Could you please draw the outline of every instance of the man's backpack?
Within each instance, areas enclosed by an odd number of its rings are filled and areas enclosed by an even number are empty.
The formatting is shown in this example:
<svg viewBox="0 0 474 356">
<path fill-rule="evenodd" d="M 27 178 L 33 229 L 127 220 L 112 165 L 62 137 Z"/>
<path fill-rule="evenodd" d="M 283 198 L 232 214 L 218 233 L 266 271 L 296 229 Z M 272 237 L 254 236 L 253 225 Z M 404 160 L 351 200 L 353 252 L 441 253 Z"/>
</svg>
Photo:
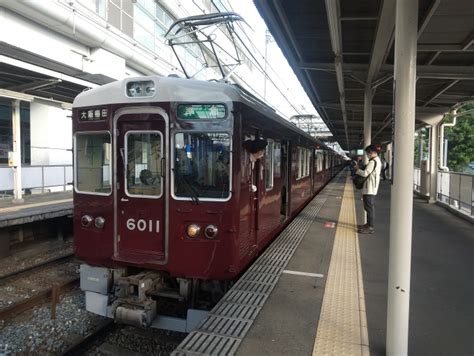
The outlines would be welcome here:
<svg viewBox="0 0 474 356">
<path fill-rule="evenodd" d="M 375 170 L 376 168 L 377 162 L 378 161 L 374 160 L 374 168 L 373 170 L 368 176 L 364 177 L 361 176 L 356 174 L 353 178 L 353 183 L 356 189 L 360 190 L 363 189 L 364 185 L 366 181 L 369 177 Z"/>
</svg>

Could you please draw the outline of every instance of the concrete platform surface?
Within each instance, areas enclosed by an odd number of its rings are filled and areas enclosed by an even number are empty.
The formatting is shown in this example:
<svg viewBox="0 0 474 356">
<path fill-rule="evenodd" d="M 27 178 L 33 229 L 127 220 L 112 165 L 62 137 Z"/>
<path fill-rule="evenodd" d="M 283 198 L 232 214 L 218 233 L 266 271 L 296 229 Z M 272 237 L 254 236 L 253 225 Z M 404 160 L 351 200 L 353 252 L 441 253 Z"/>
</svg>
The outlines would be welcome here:
<svg viewBox="0 0 474 356">
<path fill-rule="evenodd" d="M 409 355 L 441 355 L 472 356 L 474 352 L 474 284 L 472 276 L 474 272 L 474 226 L 440 206 L 426 203 L 423 199 L 414 196 L 411 290 L 409 332 Z M 388 275 L 390 200 L 390 183 L 382 182 L 376 201 L 376 233 L 372 235 L 359 235 L 367 312 L 369 338 L 371 355 L 385 355 Z M 363 208 L 361 199 L 356 199 L 359 224 L 363 222 Z"/>
<path fill-rule="evenodd" d="M 414 212 L 409 347 L 409 355 L 461 355 L 472 356 L 474 352 L 474 283 L 471 278 L 474 271 L 474 226 L 443 208 L 414 197 Z M 317 355 L 316 341 L 321 325 L 323 303 L 331 261 L 336 234 L 336 229 L 327 228 L 327 221 L 337 221 L 340 217 L 343 182 L 340 178 L 324 205 L 287 266 L 285 270 L 322 274 L 322 278 L 283 273 L 270 296 L 237 350 L 237 355 Z M 376 205 L 376 233 L 372 235 L 357 235 L 361 271 L 365 302 L 365 314 L 369 348 L 367 352 L 362 348 L 361 354 L 386 355 L 387 289 L 388 269 L 390 198 L 390 186 L 388 182 L 382 182 Z M 360 192 L 356 192 L 354 201 L 359 225 L 363 223 L 363 209 Z M 334 351 L 323 353 L 332 355 L 353 354 L 352 352 L 341 353 L 340 348 L 349 341 L 341 339 L 334 344 L 326 347 L 335 347 Z M 335 317 L 332 324 L 337 325 L 338 321 Z M 365 324 L 362 315 L 360 323 Z"/>
<path fill-rule="evenodd" d="M 72 214 L 72 210 L 73 206 L 72 199 L 73 194 L 71 190 L 66 192 L 62 192 L 32 195 L 28 195 L 24 197 L 24 202 L 20 204 L 16 204 L 12 203 L 11 199 L 0 199 L 0 228 L 5 227 L 18 225 L 54 218 L 65 216 Z"/>
</svg>

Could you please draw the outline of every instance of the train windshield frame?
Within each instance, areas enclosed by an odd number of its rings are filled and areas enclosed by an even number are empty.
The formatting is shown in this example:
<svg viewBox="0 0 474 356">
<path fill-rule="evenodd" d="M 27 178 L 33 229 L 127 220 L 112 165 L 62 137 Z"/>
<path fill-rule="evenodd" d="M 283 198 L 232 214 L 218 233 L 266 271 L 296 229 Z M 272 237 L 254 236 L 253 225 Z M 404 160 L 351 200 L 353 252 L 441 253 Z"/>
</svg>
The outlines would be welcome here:
<svg viewBox="0 0 474 356">
<path fill-rule="evenodd" d="M 112 194 L 112 150 L 111 135 L 109 131 L 84 131 L 82 132 L 76 132 L 74 136 L 74 153 L 75 171 L 74 188 L 77 193 L 84 194 L 108 196 Z"/>
<path fill-rule="evenodd" d="M 232 134 L 224 131 L 213 132 L 207 131 L 180 131 L 174 133 L 173 140 L 172 175 L 172 195 L 174 199 L 179 200 L 228 201 L 231 197 L 232 175 L 232 161 L 231 157 L 232 147 Z"/>
</svg>

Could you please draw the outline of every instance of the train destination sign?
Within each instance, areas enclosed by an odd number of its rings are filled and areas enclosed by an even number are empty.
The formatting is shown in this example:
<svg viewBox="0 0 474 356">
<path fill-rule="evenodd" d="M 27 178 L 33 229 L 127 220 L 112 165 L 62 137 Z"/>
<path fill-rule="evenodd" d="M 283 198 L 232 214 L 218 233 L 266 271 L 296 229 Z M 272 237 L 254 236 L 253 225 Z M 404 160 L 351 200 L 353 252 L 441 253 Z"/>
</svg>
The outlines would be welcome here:
<svg viewBox="0 0 474 356">
<path fill-rule="evenodd" d="M 224 104 L 179 104 L 178 107 L 178 118 L 185 120 L 199 120 L 220 119 L 224 119 L 226 115 L 226 108 Z"/>
<path fill-rule="evenodd" d="M 79 113 L 79 120 L 82 121 L 93 121 L 102 120 L 107 118 L 108 112 L 107 108 L 94 108 L 96 109 L 81 110 Z"/>
</svg>

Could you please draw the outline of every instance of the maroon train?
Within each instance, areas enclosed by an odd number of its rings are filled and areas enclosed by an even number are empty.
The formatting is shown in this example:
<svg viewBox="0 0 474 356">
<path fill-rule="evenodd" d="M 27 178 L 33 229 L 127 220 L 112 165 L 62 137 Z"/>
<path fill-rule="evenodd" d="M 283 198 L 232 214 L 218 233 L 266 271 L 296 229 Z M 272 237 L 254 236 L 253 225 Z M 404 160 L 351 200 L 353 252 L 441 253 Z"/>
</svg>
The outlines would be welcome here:
<svg viewBox="0 0 474 356">
<path fill-rule="evenodd" d="M 86 293 L 86 306 L 89 311 L 136 325 L 188 330 L 202 315 L 200 310 L 211 307 L 233 281 L 286 225 L 342 167 L 342 157 L 276 114 L 267 106 L 239 87 L 223 83 L 151 76 L 125 79 L 80 94 L 74 102 L 73 115 L 75 178 L 74 195 L 74 233 L 76 254 L 84 263 L 81 267 L 81 287 Z M 187 309 L 180 327 L 175 320 L 166 315 L 166 304 L 176 300 Z M 261 158 L 246 149 L 263 140 L 267 143 Z"/>
</svg>

